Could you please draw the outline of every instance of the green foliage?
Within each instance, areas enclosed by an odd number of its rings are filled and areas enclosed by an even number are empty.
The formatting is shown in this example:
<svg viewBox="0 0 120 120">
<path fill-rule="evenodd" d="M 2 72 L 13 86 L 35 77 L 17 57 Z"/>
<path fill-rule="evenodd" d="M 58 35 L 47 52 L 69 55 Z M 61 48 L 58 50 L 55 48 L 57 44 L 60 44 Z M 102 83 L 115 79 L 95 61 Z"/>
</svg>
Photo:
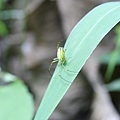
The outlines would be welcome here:
<svg viewBox="0 0 120 120">
<path fill-rule="evenodd" d="M 26 86 L 21 80 L 14 76 L 8 73 L 4 73 L 0 72 L 0 80 L 4 81 L 4 82 L 9 84 L 0 85 L 0 120 L 32 120 L 33 114 L 33 110 L 34 112 L 33 107 L 34 109 L 33 99 L 31 95 L 28 91 L 28 88 Z"/>
<path fill-rule="evenodd" d="M 100 57 L 100 62 L 106 64 L 108 64 L 110 62 L 111 54 L 112 53 L 108 53 L 103 55 Z M 120 56 L 118 56 L 118 58 L 116 62 L 116 65 L 120 65 Z"/>
<path fill-rule="evenodd" d="M 93 51 L 105 35 L 120 21 L 120 2 L 111 2 L 109 3 L 103 4 L 95 8 L 84 17 L 74 28 L 70 34 L 68 38 L 64 47 L 64 49 L 66 49 L 65 53 L 66 55 L 66 59 L 68 60 L 65 66 L 68 70 L 74 71 L 77 73 L 75 74 L 69 73 L 61 66 L 59 66 L 57 64 L 57 67 L 53 75 L 49 85 L 45 94 L 38 110 L 36 116 L 34 120 L 47 120 L 62 98 L 81 69 Z M 60 72 L 62 77 L 68 81 L 63 80 L 59 75 L 58 67 L 59 67 Z"/>
<path fill-rule="evenodd" d="M 120 26 L 118 25 L 115 29 L 116 34 L 115 43 L 116 47 L 115 48 L 111 53 L 109 57 L 108 67 L 105 75 L 105 79 L 108 81 L 109 81 L 112 75 L 116 65 L 119 63 L 120 63 Z"/>
<path fill-rule="evenodd" d="M 1 11 L 4 7 L 4 5 L 7 0 L 0 0 L 0 9 Z"/>
<path fill-rule="evenodd" d="M 1 15 L 2 11 L 1 10 L 5 8 L 4 7 L 6 0 L 0 0 L 0 37 L 1 35 L 2 37 L 7 35 L 8 34 L 8 30 L 6 25 L 1 19 Z"/>
<path fill-rule="evenodd" d="M 8 34 L 8 30 L 4 22 L 0 20 L 0 36 L 6 36 Z"/>
<path fill-rule="evenodd" d="M 120 92 L 120 79 L 116 79 L 118 80 L 114 80 L 114 81 L 110 83 L 105 85 L 109 91 L 113 91 L 117 92 L 115 91 Z"/>
</svg>

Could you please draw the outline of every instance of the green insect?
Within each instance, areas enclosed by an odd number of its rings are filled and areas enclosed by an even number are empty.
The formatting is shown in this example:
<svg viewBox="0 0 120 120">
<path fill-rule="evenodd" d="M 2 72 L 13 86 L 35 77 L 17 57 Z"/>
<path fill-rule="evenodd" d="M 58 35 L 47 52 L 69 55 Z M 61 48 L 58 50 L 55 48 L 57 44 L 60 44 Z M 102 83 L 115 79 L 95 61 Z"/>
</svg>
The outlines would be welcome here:
<svg viewBox="0 0 120 120">
<path fill-rule="evenodd" d="M 48 70 L 50 75 L 52 76 L 52 74 L 50 72 L 51 66 L 52 68 L 53 63 L 59 62 L 59 66 L 60 64 L 67 72 L 71 72 L 75 74 L 75 72 L 73 71 L 69 71 L 71 70 L 66 69 L 65 65 L 66 59 L 65 55 L 65 51 L 63 47 L 59 47 L 60 43 L 61 42 L 58 42 L 57 47 L 57 58 L 54 58 L 50 65 Z M 60 71 L 59 72 L 59 76 L 64 80 L 70 83 L 70 82 L 65 79 L 61 76 Z"/>
</svg>

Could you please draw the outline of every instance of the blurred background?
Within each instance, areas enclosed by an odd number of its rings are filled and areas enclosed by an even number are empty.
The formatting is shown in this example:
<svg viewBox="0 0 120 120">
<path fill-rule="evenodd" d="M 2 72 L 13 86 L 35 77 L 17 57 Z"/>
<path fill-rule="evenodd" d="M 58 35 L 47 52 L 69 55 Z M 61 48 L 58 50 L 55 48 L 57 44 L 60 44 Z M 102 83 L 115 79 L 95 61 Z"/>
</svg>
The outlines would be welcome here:
<svg viewBox="0 0 120 120">
<path fill-rule="evenodd" d="M 80 19 L 92 9 L 98 5 L 103 3 L 113 1 L 111 0 L 0 0 L 0 66 L 4 72 L 6 71 L 20 77 L 29 88 L 30 91 L 34 97 L 34 111 L 36 111 L 47 87 L 49 83 L 51 77 L 48 72 L 48 69 L 52 59 L 56 57 L 57 43 L 62 40 L 61 46 L 63 46 L 69 34 L 72 29 Z M 102 41 L 94 52 L 91 56 L 87 61 L 82 70 L 54 112 L 51 116 L 49 120 L 120 120 L 120 27 L 119 23 Z M 55 64 L 51 71 L 54 72 Z"/>
</svg>

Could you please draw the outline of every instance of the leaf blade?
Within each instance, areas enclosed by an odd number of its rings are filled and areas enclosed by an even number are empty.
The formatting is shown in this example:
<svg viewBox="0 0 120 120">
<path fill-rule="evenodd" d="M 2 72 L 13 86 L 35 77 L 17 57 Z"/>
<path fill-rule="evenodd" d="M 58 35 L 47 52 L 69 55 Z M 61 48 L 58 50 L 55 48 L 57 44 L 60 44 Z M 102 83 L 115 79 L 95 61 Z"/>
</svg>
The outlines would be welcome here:
<svg viewBox="0 0 120 120">
<path fill-rule="evenodd" d="M 66 55 L 67 59 L 71 58 L 70 61 L 68 61 L 66 65 L 67 69 L 72 70 L 74 69 L 76 72 L 76 74 L 68 74 L 62 67 L 58 66 L 57 67 L 52 78 L 47 90 L 42 101 L 35 118 L 34 120 L 47 120 L 48 118 L 51 114 L 66 92 L 70 86 L 72 84 L 63 80 L 59 75 L 58 69 L 60 69 L 61 75 L 65 77 L 64 78 L 70 81 L 70 82 L 74 82 L 73 81 L 84 64 L 92 52 L 101 40 L 120 20 L 120 2 L 110 2 L 112 3 L 107 3 L 99 6 L 94 9 L 83 18 L 75 27 L 70 34 L 68 38 L 64 48 L 66 49 L 67 46 Z M 96 23 L 95 21 L 98 21 L 100 16 L 104 18 L 98 23 L 100 24 L 96 24 L 94 28 L 89 34 L 87 34 L 89 31 L 92 26 Z M 112 14 L 114 19 L 108 22 L 108 18 L 110 19 L 112 18 L 111 14 Z M 103 26 L 106 22 L 107 25 L 107 29 L 106 26 L 101 27 L 101 23 Z M 49 104 L 50 102 L 48 101 L 54 102 L 54 104 Z M 109 14 L 108 14 L 105 16 L 104 16 L 106 12 L 107 14 L 109 10 Z M 76 51 L 73 49 L 79 46 L 76 50 Z M 87 40 L 91 40 L 89 43 L 85 44 L 89 41 Z M 88 26 L 84 28 L 84 25 Z M 97 33 L 93 33 L 96 31 L 97 29 Z M 110 10 L 110 9 L 112 9 L 111 13 Z M 92 36 L 90 35 L 95 34 Z M 74 41 L 74 42 L 71 41 L 75 40 Z M 99 26 L 99 31 L 98 29 Z M 82 30 L 80 29 L 83 28 Z M 81 39 L 84 38 L 86 39 Z M 116 7 L 117 5 L 117 9 Z M 99 13 L 100 11 L 100 15 Z M 93 19 L 94 16 L 94 20 Z M 91 25 L 90 23 L 91 21 Z"/>
</svg>

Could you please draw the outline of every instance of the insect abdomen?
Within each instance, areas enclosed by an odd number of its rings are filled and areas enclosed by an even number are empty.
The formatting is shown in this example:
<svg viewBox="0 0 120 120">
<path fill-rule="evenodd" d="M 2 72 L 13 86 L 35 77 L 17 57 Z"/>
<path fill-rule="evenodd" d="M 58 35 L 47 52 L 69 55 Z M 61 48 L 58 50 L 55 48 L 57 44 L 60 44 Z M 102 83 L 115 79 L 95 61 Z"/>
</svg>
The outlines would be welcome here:
<svg viewBox="0 0 120 120">
<path fill-rule="evenodd" d="M 59 47 L 57 53 L 57 58 L 62 62 L 60 63 L 64 64 L 66 60 L 65 59 L 65 52 L 63 48 L 64 47 Z"/>
</svg>

